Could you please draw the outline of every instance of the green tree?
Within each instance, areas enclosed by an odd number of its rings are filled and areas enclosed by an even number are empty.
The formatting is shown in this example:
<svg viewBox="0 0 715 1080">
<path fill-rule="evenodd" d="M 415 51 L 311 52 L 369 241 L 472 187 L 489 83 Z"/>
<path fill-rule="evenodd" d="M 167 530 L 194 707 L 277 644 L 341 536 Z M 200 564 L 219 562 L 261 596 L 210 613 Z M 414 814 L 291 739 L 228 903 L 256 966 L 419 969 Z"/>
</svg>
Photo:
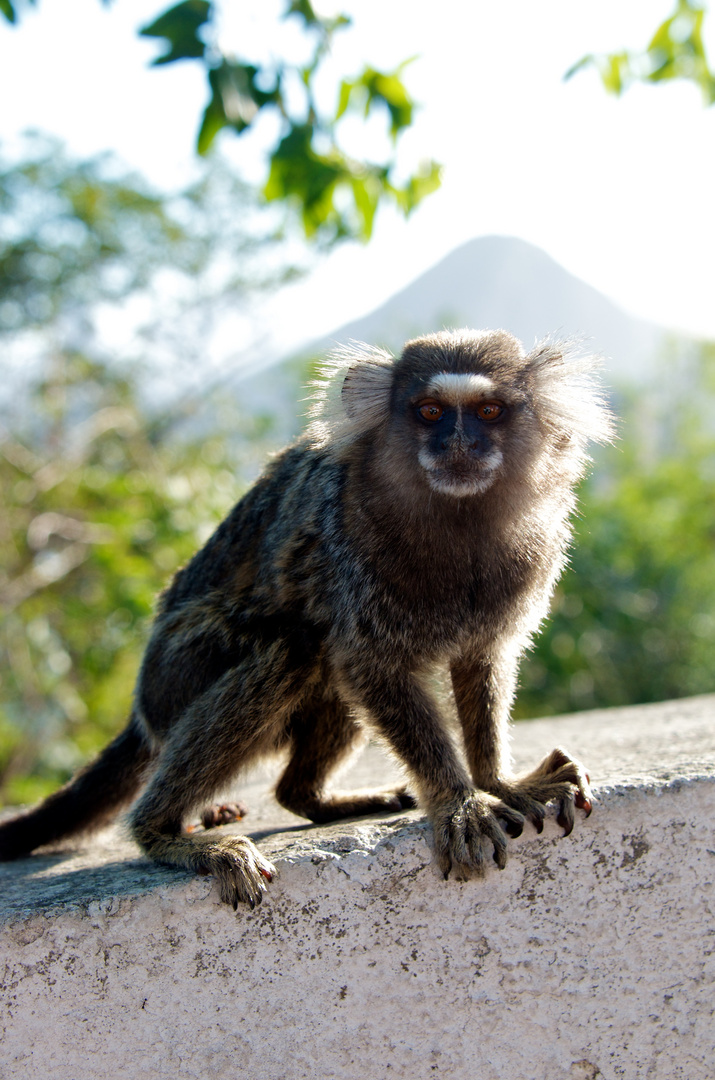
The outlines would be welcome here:
<svg viewBox="0 0 715 1080">
<path fill-rule="evenodd" d="M 254 190 L 243 183 L 218 159 L 208 162 L 200 181 L 169 197 L 158 194 L 138 176 L 126 173 L 110 155 L 79 163 L 68 156 L 57 142 L 38 136 L 27 138 L 20 164 L 0 161 L 0 336 L 6 369 L 16 374 L 0 383 L 0 404 L 10 397 L 14 414 L 28 399 L 14 393 L 23 376 L 48 364 L 59 348 L 108 359 L 119 351 L 143 368 L 143 384 L 150 383 L 166 404 L 177 397 L 173 387 L 185 384 L 188 371 L 195 372 L 195 383 L 206 381 L 206 343 L 222 312 L 249 313 L 256 294 L 286 282 L 309 265 L 304 245 L 296 245 L 284 207 L 262 205 Z M 120 351 L 114 333 L 102 332 L 103 319 L 109 312 L 123 333 Z"/>
<path fill-rule="evenodd" d="M 0 397 L 0 703 L 0 787 L 8 800 L 27 801 L 51 788 L 117 729 L 127 711 L 146 624 L 156 595 L 179 564 L 187 559 L 224 515 L 275 441 L 270 417 L 249 415 L 219 388 L 169 399 L 147 359 L 163 352 L 172 358 L 168 377 L 175 383 L 183 356 L 188 368 L 200 353 L 207 307 L 211 321 L 217 305 L 246 300 L 247 290 L 283 278 L 283 238 L 270 210 L 267 221 L 234 176 L 212 167 L 200 183 L 171 199 L 161 198 L 137 178 L 122 174 L 112 159 L 75 163 L 56 146 L 40 140 L 21 164 L 0 167 L 0 342 L 6 362 Z M 164 282 L 160 314 L 149 317 L 124 360 L 103 348 L 93 324 L 98 306 L 110 303 L 121 307 L 149 297 L 157 279 Z M 177 302 L 175 318 L 166 317 L 166 274 Z"/>
<path fill-rule="evenodd" d="M 347 238 L 370 238 L 376 211 L 380 203 L 391 202 L 408 216 L 424 197 L 439 186 L 439 166 L 428 160 L 402 184 L 397 181 L 394 153 L 381 161 L 355 160 L 341 148 L 340 123 L 348 114 L 369 116 L 374 110 L 384 115 L 394 150 L 401 133 L 411 125 L 415 106 L 402 80 L 404 64 L 393 71 L 379 71 L 368 65 L 353 78 L 342 80 L 332 110 L 320 106 L 314 89 L 333 36 L 351 25 L 345 14 L 325 19 L 315 12 L 309 0 L 287 0 L 283 18 L 298 21 L 310 46 L 308 60 L 300 65 L 281 58 L 262 64 L 225 54 L 221 51 L 217 29 L 219 12 L 213 0 L 182 0 L 141 29 L 140 34 L 163 41 L 163 51 L 153 63 L 160 65 L 188 62 L 202 66 L 210 93 L 197 138 L 197 151 L 204 156 L 223 131 L 242 137 L 266 114 L 273 113 L 281 119 L 278 138 L 268 152 L 269 168 L 262 195 L 268 200 L 282 200 L 297 208 L 306 237 L 327 243 Z M 18 21 L 18 0 L 0 0 L 0 11 L 10 24 Z"/>
<path fill-rule="evenodd" d="M 156 596 L 173 572 L 194 553 L 232 505 L 245 482 L 243 446 L 226 433 L 235 430 L 263 456 L 271 443 L 268 423 L 241 414 L 230 398 L 217 394 L 210 401 L 213 423 L 210 436 L 174 438 L 164 422 L 144 406 L 132 374 L 80 354 L 63 352 L 30 390 L 34 421 L 22 431 L 0 430 L 0 482 L 4 506 L 0 527 L 0 786 L 9 801 L 27 801 L 51 788 L 112 735 L 127 715 L 145 632 Z"/>
</svg>

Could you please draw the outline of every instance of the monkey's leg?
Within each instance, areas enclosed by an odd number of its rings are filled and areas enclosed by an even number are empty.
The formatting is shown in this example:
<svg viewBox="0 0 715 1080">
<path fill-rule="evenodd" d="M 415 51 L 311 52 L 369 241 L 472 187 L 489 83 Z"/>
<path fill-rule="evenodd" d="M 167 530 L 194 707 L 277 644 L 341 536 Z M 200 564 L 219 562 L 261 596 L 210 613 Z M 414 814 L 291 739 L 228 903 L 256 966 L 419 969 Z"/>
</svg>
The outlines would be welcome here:
<svg viewBox="0 0 715 1080">
<path fill-rule="evenodd" d="M 255 906 L 275 871 L 247 836 L 217 835 L 214 831 L 186 834 L 181 826 L 191 811 L 208 803 L 217 791 L 260 754 L 273 750 L 279 741 L 289 713 L 296 708 L 304 691 L 305 672 L 287 670 L 285 643 L 275 641 L 225 673 L 187 708 L 168 737 L 156 774 L 131 814 L 133 836 L 153 860 L 216 876 L 222 900 L 236 907 L 239 900 Z"/>
<path fill-rule="evenodd" d="M 133 798 L 143 781 L 145 768 L 154 754 L 134 720 L 91 762 L 63 787 L 51 795 L 37 807 L 0 825 L 0 860 L 9 860 L 28 853 L 40 846 L 69 836 L 99 828 L 106 823 Z"/>
<path fill-rule="evenodd" d="M 516 661 L 509 657 L 492 661 L 470 655 L 452 665 L 452 677 L 455 699 L 463 731 L 468 762 L 475 783 L 532 822 L 540 833 L 542 829 L 548 802 L 559 803 L 558 821 L 568 835 L 574 827 L 574 806 L 591 813 L 591 795 L 588 776 L 580 763 L 561 749 L 554 750 L 535 770 L 521 777 L 509 777 L 505 744 L 516 676 Z"/>
<path fill-rule="evenodd" d="M 361 791 L 348 794 L 326 793 L 325 786 L 329 776 L 348 756 L 353 748 L 363 737 L 363 731 L 351 716 L 348 707 L 331 691 L 319 691 L 305 702 L 291 720 L 292 755 L 276 789 L 276 798 L 286 808 L 317 823 L 323 823 L 343 818 L 398 811 L 415 806 L 415 801 L 404 788 L 388 791 Z"/>
<path fill-rule="evenodd" d="M 460 761 L 435 704 L 416 678 L 405 672 L 380 673 L 372 669 L 364 672 L 358 670 L 348 675 L 357 696 L 369 711 L 375 724 L 411 772 L 420 795 L 420 804 L 427 808 L 433 827 L 436 856 L 446 878 L 452 868 L 462 877 L 484 872 L 490 846 L 495 861 L 500 868 L 505 867 L 507 856 L 507 839 L 500 822 L 505 820 L 507 829 L 517 836 L 523 825 L 523 816 L 485 791 L 476 790 Z"/>
</svg>

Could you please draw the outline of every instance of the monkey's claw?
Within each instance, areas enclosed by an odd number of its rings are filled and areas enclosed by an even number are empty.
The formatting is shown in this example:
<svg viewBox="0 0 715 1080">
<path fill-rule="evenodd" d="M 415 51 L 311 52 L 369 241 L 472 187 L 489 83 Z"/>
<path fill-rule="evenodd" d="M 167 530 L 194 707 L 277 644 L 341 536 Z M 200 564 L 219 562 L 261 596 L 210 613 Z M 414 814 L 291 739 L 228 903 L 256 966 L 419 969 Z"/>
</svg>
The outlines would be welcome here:
<svg viewBox="0 0 715 1080">
<path fill-rule="evenodd" d="M 564 831 L 564 837 L 572 832 L 575 821 L 575 808 L 583 809 L 587 818 L 592 811 L 590 779 L 582 765 L 561 748 L 557 748 L 534 770 L 525 776 L 512 780 L 500 781 L 491 791 L 504 802 L 519 811 L 534 824 L 538 833 L 542 833 L 547 803 L 554 802 L 558 804 L 557 821 Z"/>
<path fill-rule="evenodd" d="M 557 817 L 557 822 L 564 830 L 564 836 L 568 836 L 572 831 L 575 823 L 574 800 L 572 797 L 567 797 L 561 800 Z"/>
<path fill-rule="evenodd" d="M 580 789 L 575 793 L 574 800 L 576 806 L 585 811 L 585 816 L 588 817 L 592 812 L 593 807 L 590 798 Z M 590 797 L 590 776 L 586 771 L 584 774 Z"/>
</svg>

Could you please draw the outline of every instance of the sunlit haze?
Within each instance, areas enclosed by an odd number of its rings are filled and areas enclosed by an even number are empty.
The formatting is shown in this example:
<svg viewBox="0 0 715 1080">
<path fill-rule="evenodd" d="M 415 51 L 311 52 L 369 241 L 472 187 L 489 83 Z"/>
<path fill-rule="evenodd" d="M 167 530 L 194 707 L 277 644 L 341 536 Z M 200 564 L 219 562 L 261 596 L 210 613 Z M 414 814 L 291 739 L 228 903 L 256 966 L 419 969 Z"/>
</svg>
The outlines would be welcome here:
<svg viewBox="0 0 715 1080">
<path fill-rule="evenodd" d="M 406 223 L 390 210 L 381 212 L 371 244 L 343 246 L 307 280 L 270 304 L 276 347 L 285 348 L 326 332 L 374 307 L 467 238 L 494 233 L 519 236 L 547 250 L 558 262 L 638 316 L 715 339 L 712 257 L 715 241 L 712 185 L 715 174 L 715 109 L 705 109 L 698 90 L 686 83 L 633 88 L 620 100 L 606 95 L 593 69 L 564 82 L 564 72 L 585 53 L 643 47 L 657 24 L 673 9 L 670 0 L 601 0 L 593 2 L 513 0 L 508 5 L 457 0 L 440 5 L 404 0 L 349 0 L 337 6 L 353 15 L 353 27 L 337 35 L 323 82 L 324 93 L 335 94 L 336 80 L 368 63 L 387 68 L 416 55 L 404 78 L 421 107 L 413 128 L 400 140 L 398 161 L 407 173 L 422 158 L 433 157 L 444 164 L 443 186 Z M 9 148 L 24 129 L 33 128 L 62 137 L 73 152 L 85 156 L 109 148 L 159 186 L 172 187 L 190 178 L 195 167 L 193 144 L 206 93 L 201 70 L 190 62 L 150 69 L 158 42 L 137 38 L 136 31 L 168 6 L 158 0 L 122 0 L 106 8 L 96 0 L 75 0 L 69 5 L 45 0 L 35 9 L 25 9 L 18 28 L 0 24 L 0 90 L 3 102 L 0 139 Z M 254 55 L 275 45 L 279 2 L 224 3 L 223 46 Z M 250 143 L 225 134 L 222 146 L 250 178 L 261 178 L 260 132 Z M 385 144 L 383 126 L 375 122 L 363 134 L 355 123 L 351 151 L 379 156 Z M 301 47 L 284 23 L 285 47 Z M 709 25 L 710 55 L 715 54 L 715 26 Z"/>
</svg>

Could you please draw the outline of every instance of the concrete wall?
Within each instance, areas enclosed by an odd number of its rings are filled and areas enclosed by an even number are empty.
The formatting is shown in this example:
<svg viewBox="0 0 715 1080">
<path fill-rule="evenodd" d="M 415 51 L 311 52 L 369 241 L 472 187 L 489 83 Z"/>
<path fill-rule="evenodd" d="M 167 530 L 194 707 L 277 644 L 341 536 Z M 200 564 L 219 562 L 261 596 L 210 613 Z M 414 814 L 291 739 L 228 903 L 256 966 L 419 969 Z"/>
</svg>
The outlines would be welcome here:
<svg viewBox="0 0 715 1080">
<path fill-rule="evenodd" d="M 0 904 L 3 1012 L 0 1069 L 2 1080 L 46 1076 L 56 1080 L 239 1078 L 250 1080 L 370 1080 L 443 1076 L 452 1080 L 711 1080 L 715 1075 L 715 997 L 713 889 L 715 870 L 715 696 L 519 725 L 513 742 L 518 765 L 528 765 L 559 742 L 583 756 L 594 780 L 599 803 L 566 840 L 552 820 L 539 838 L 532 829 L 512 843 L 509 865 L 478 882 L 443 881 L 431 861 L 430 832 L 419 812 L 311 829 L 278 811 L 263 792 L 267 782 L 254 779 L 242 790 L 257 813 L 247 821 L 281 871 L 260 909 L 234 911 L 220 904 L 212 881 L 152 866 L 115 829 L 82 846 L 1 867 Z M 358 781 L 378 780 L 393 767 L 372 748 L 362 764 Z"/>
</svg>

